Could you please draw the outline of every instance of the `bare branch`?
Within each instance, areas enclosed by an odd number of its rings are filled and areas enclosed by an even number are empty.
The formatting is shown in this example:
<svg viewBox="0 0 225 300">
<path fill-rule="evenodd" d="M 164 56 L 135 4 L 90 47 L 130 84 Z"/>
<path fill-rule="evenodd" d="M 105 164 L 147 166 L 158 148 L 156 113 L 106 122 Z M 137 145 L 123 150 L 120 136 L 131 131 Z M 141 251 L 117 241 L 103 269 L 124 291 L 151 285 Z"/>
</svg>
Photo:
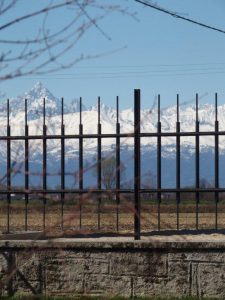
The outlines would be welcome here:
<svg viewBox="0 0 225 300">
<path fill-rule="evenodd" d="M 102 54 L 81 53 L 69 60 L 65 61 L 65 55 L 77 46 L 79 41 L 90 28 L 96 28 L 107 40 L 111 40 L 107 33 L 100 27 L 99 22 L 113 12 L 130 15 L 128 9 L 117 5 L 107 4 L 100 0 L 76 0 L 62 1 L 58 3 L 51 1 L 42 8 L 23 15 L 11 20 L 0 26 L 0 32 L 9 28 L 17 28 L 17 23 L 22 23 L 26 20 L 30 20 L 35 17 L 41 16 L 40 22 L 37 29 L 34 26 L 34 33 L 29 35 L 26 39 L 24 37 L 10 38 L 10 33 L 8 38 L 0 38 L 0 44 L 2 44 L 2 49 L 0 55 L 0 81 L 31 75 L 40 75 L 55 72 L 59 70 L 71 67 L 80 61 L 93 58 L 100 57 Z M 66 8 L 75 11 L 66 20 L 62 25 L 57 26 L 52 30 L 50 12 L 62 12 Z M 11 0 L 11 7 L 7 6 L 9 11 L 17 2 L 19 6 L 19 0 Z M 6 10 L 5 2 L 2 0 L 0 7 Z M 115 52 L 115 50 L 107 53 L 108 54 Z"/>
<path fill-rule="evenodd" d="M 17 18 L 1 26 L 0 27 L 0 31 L 5 29 L 20 22 L 34 17 L 40 15 L 42 15 L 51 10 L 51 11 L 54 10 L 64 7 L 68 5 L 76 2 L 76 0 L 72 0 L 68 1 L 65 1 L 62 3 L 55 5 L 43 8 L 44 9 L 39 10 L 23 16 Z"/>
<path fill-rule="evenodd" d="M 9 10 L 16 4 L 17 0 L 11 0 L 11 1 L 8 5 L 4 7 L 4 5 L 5 1 L 1 1 L 0 11 L 0 15 L 4 14 L 5 13 Z"/>
</svg>

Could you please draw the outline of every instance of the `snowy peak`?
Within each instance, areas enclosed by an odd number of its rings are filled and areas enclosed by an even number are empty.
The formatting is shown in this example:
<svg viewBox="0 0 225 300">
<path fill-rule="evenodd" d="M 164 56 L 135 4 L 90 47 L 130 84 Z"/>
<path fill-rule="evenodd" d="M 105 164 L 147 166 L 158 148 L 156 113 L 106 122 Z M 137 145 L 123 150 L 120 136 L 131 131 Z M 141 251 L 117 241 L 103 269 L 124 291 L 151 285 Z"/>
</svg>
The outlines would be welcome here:
<svg viewBox="0 0 225 300">
<path fill-rule="evenodd" d="M 25 110 L 25 99 L 27 99 L 27 104 L 28 120 L 32 120 L 39 119 L 43 114 L 43 108 L 44 98 L 46 105 L 46 116 L 53 116 L 61 114 L 61 101 L 50 92 L 41 82 L 37 82 L 29 91 L 21 95 L 16 98 L 10 99 L 10 116 L 15 117 L 19 114 L 24 114 Z M 0 116 L 5 117 L 7 112 L 7 107 L 6 103 L 0 104 Z M 67 111 L 67 107 L 65 105 L 65 111 Z"/>
<path fill-rule="evenodd" d="M 43 114 L 43 99 L 45 98 L 46 117 L 54 117 L 52 120 L 54 124 L 61 122 L 61 100 L 53 95 L 41 82 L 37 82 L 28 92 L 14 99 L 10 99 L 10 115 L 18 125 L 19 120 L 24 121 L 25 98 L 28 102 L 28 120 L 38 120 L 42 118 Z M 200 131 L 214 131 L 215 127 L 215 107 L 211 104 L 200 104 L 198 113 L 200 124 Z M 196 114 L 195 105 L 180 105 L 180 117 L 181 131 L 195 131 L 195 126 Z M 114 132 L 116 123 L 116 110 L 100 102 L 100 120 L 102 124 L 103 131 L 109 133 Z M 176 106 L 172 106 L 161 109 L 162 132 L 172 132 L 176 131 L 177 111 Z M 141 111 L 141 132 L 149 133 L 157 131 L 157 109 L 145 109 Z M 121 132 L 126 133 L 133 132 L 134 128 L 134 112 L 132 108 L 119 111 L 119 121 L 121 125 Z M 89 128 L 90 133 L 96 129 L 97 121 L 98 104 L 87 109 L 82 102 L 82 110 L 84 113 L 84 128 Z M 69 104 L 64 102 L 64 114 L 68 116 L 65 120 L 70 118 L 75 122 L 71 128 L 72 132 L 76 126 L 75 123 L 78 122 L 78 115 L 75 114 L 80 112 L 80 98 L 75 98 Z M 225 130 L 225 104 L 218 106 L 218 117 L 220 130 Z M 205 146 L 213 146 L 213 139 L 206 137 L 201 137 L 201 143 Z M 175 138 L 165 137 L 163 140 L 166 145 L 175 145 Z M 0 117 L 6 117 L 6 103 L 0 107 Z M 194 139 L 187 137 L 184 142 L 190 146 L 194 146 Z M 221 146 L 225 149 L 221 136 Z"/>
<path fill-rule="evenodd" d="M 80 100 L 78 99 L 73 99 L 69 105 L 68 106 L 68 113 L 73 113 L 80 112 Z M 86 106 L 82 104 L 81 109 L 82 111 L 86 111 L 87 110 Z"/>
<path fill-rule="evenodd" d="M 114 119 L 115 119 L 116 115 L 116 110 L 113 108 L 104 104 L 105 103 L 100 103 L 100 118 L 106 120 L 108 119 L 110 122 Z M 90 110 L 91 111 L 99 112 L 98 111 L 98 102 L 96 105 L 91 107 Z"/>
<path fill-rule="evenodd" d="M 27 99 L 30 103 L 31 101 L 35 101 L 38 99 L 42 99 L 43 102 L 44 97 L 47 101 L 49 98 L 49 100 L 57 102 L 59 101 L 58 98 L 55 97 L 41 82 L 37 82 L 31 89 L 29 92 L 24 93 L 24 95 L 20 98 Z"/>
<path fill-rule="evenodd" d="M 28 108 L 28 118 L 31 119 L 37 119 L 43 112 L 43 108 L 44 98 L 45 100 L 45 104 L 46 114 L 47 116 L 51 116 L 60 114 L 61 110 L 61 101 L 50 92 L 41 82 L 37 82 L 31 90 L 23 95 L 23 96 L 18 98 L 17 101 L 23 102 L 25 98 L 26 100 L 27 98 Z"/>
<path fill-rule="evenodd" d="M 26 92 L 22 95 L 10 100 L 10 112 L 12 116 L 16 116 L 19 112 L 24 114 L 25 104 L 25 99 L 27 99 L 28 116 L 28 120 L 34 120 L 40 118 L 43 114 L 43 108 L 44 100 L 45 98 L 45 103 L 46 117 L 56 116 L 61 114 L 62 108 L 62 100 L 53 95 L 41 82 L 37 82 L 30 90 L 31 91 Z M 64 103 L 64 114 L 80 112 L 80 100 L 74 99 L 68 104 Z M 88 109 L 82 104 L 82 111 L 86 111 Z M 6 110 L 6 105 L 4 110 L 2 111 Z"/>
</svg>

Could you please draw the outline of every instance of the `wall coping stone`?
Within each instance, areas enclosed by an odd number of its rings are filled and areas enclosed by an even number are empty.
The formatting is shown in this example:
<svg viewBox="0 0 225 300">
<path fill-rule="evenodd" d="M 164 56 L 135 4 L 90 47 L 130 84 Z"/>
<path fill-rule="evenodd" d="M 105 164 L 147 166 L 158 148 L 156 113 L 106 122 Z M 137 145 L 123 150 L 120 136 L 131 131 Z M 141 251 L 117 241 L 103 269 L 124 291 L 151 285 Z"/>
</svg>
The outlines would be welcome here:
<svg viewBox="0 0 225 300">
<path fill-rule="evenodd" d="M 47 249 L 58 249 L 56 248 L 65 249 L 100 249 L 109 251 L 115 249 L 135 249 L 151 250 L 159 249 L 168 251 L 169 249 L 174 250 L 184 249 L 188 250 L 199 249 L 205 250 L 214 249 L 218 249 L 225 250 L 225 235 L 217 235 L 213 235 L 185 236 L 176 235 L 178 236 L 152 236 L 147 238 L 145 237 L 138 241 L 133 239 L 133 237 L 117 237 L 85 238 L 61 238 L 33 240 L 28 239 L 24 240 L 20 239 L 16 240 L 12 240 L 8 239 L 4 240 L 0 240 L 0 249 L 3 250 L 11 248 L 18 249 L 30 248 Z"/>
</svg>

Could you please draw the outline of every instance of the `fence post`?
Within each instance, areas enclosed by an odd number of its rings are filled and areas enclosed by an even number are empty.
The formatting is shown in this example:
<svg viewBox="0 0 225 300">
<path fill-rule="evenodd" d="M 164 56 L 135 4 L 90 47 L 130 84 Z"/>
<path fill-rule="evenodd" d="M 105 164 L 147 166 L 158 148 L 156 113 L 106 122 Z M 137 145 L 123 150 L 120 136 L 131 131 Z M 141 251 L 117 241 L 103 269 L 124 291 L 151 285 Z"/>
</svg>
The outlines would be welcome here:
<svg viewBox="0 0 225 300">
<path fill-rule="evenodd" d="M 82 192 L 83 188 L 83 172 L 84 174 L 83 165 L 83 132 L 82 115 L 82 99 L 80 96 L 80 115 L 79 132 L 79 188 Z M 79 199 L 80 217 L 80 230 L 82 227 L 82 209 L 83 195 L 81 192 L 79 195 Z"/>
<path fill-rule="evenodd" d="M 141 95 L 140 89 L 135 89 L 134 92 L 134 206 L 135 210 L 134 219 L 134 236 L 135 240 L 140 240 L 140 93 Z"/>
<path fill-rule="evenodd" d="M 7 101 L 7 138 L 8 136 L 7 143 L 7 193 L 8 191 L 7 196 L 7 233 L 10 233 L 10 213 L 11 195 L 10 191 L 11 189 L 11 171 L 12 173 L 11 166 L 11 141 L 10 137 L 11 133 L 10 120 L 10 113 L 9 102 L 9 98 Z"/>
</svg>

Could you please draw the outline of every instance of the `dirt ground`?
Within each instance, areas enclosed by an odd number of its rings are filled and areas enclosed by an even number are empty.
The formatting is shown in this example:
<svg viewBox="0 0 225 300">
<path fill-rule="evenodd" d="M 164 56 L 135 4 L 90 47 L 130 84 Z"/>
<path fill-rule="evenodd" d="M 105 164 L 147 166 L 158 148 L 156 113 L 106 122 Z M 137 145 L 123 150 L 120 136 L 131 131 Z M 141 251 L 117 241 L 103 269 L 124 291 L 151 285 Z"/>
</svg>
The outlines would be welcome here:
<svg viewBox="0 0 225 300">
<path fill-rule="evenodd" d="M 66 233 L 106 233 L 133 233 L 134 229 L 134 206 L 129 203 L 117 206 L 118 205 L 102 205 L 98 206 L 97 204 L 82 205 L 81 210 L 78 205 L 64 205 L 63 218 L 62 217 L 61 206 L 60 202 L 54 205 L 50 204 L 45 205 L 45 229 L 48 235 L 62 234 L 62 221 L 63 219 L 63 232 Z M 177 206 L 172 204 L 170 205 L 160 205 L 160 215 L 158 205 L 143 205 L 141 211 L 141 232 L 150 232 L 159 230 L 176 230 L 178 221 L 180 230 L 192 230 L 196 229 L 196 221 L 198 220 L 198 230 L 212 229 L 216 228 L 216 212 L 215 204 L 209 205 L 199 205 L 198 214 L 196 214 L 196 204 L 179 206 L 179 212 L 177 215 Z M 36 205 L 29 204 L 27 210 L 27 230 L 44 230 L 44 205 Z M 10 206 L 9 222 L 10 228 L 10 232 L 25 230 L 25 214 L 26 212 L 24 204 L 12 204 Z M 0 206 L 0 232 L 7 232 L 7 205 Z M 218 205 L 217 224 L 218 229 L 225 229 L 225 209 L 224 205 Z"/>
</svg>

